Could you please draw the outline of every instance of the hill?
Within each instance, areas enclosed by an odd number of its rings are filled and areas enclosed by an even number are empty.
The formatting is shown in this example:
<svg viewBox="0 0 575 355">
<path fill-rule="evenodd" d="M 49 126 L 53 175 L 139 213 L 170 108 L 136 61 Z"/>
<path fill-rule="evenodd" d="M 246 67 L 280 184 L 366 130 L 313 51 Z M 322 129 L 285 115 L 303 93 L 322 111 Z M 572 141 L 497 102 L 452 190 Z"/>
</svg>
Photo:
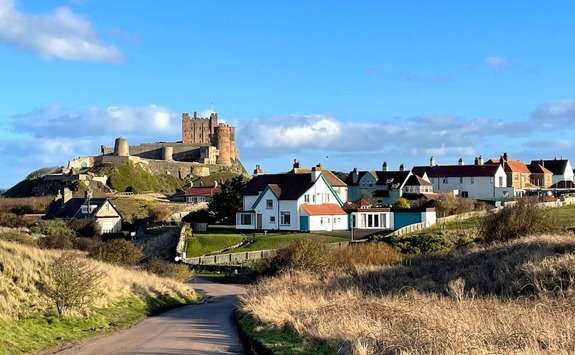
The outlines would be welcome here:
<svg viewBox="0 0 575 355">
<path fill-rule="evenodd" d="M 130 325 L 148 315 L 170 307 L 195 302 L 198 296 L 190 287 L 170 279 L 161 278 L 143 271 L 123 268 L 79 257 L 86 262 L 89 269 L 102 275 L 95 297 L 86 309 L 80 312 L 76 312 L 65 318 L 59 317 L 52 301 L 43 290 L 43 286 L 50 277 L 49 271 L 61 253 L 57 251 L 48 251 L 0 240 L 0 335 L 0 354 L 16 354 L 36 351 L 51 347 L 58 347 L 80 339 L 107 332 Z"/>
<path fill-rule="evenodd" d="M 324 273 L 288 272 L 277 277 L 265 279 L 241 300 L 240 308 L 244 315 L 240 320 L 248 332 L 276 350 L 281 347 L 285 353 L 295 352 L 288 344 L 297 344 L 302 354 L 319 344 L 325 349 L 338 349 L 342 353 L 366 354 L 397 353 L 421 354 L 444 353 L 571 353 L 575 347 L 575 310 L 573 297 L 575 293 L 575 238 L 569 234 L 560 236 L 549 235 L 525 238 L 502 244 L 497 244 L 444 254 L 427 255 L 408 259 L 401 264 L 375 267 L 361 266 Z M 304 351 L 301 344 L 308 344 Z"/>
</svg>

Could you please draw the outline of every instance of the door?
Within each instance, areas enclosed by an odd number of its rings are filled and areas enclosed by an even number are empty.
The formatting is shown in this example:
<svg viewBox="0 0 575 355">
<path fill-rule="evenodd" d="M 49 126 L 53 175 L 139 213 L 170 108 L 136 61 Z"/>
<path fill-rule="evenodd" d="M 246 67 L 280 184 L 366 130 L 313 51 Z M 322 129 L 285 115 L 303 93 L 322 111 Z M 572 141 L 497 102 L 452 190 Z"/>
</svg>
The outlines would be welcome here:
<svg viewBox="0 0 575 355">
<path fill-rule="evenodd" d="M 257 220 L 256 229 L 262 229 L 262 214 L 257 214 Z"/>
<path fill-rule="evenodd" d="M 307 216 L 300 216 L 300 231 L 309 231 L 309 217 Z"/>
</svg>

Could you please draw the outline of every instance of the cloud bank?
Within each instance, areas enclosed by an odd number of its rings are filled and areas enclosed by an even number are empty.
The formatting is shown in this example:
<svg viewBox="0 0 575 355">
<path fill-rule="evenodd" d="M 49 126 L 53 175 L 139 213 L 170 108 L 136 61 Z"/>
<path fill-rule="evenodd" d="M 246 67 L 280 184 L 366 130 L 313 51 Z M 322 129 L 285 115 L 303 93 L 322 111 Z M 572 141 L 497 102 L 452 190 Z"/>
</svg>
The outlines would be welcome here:
<svg viewBox="0 0 575 355">
<path fill-rule="evenodd" d="M 14 0 L 0 0 L 0 42 L 9 45 L 32 52 L 45 58 L 56 57 L 65 60 L 83 61 L 120 62 L 122 58 L 122 54 L 115 46 L 105 43 L 101 40 L 89 21 L 73 13 L 69 8 L 63 7 L 57 8 L 51 12 L 37 15 L 26 14 L 17 10 Z"/>
</svg>

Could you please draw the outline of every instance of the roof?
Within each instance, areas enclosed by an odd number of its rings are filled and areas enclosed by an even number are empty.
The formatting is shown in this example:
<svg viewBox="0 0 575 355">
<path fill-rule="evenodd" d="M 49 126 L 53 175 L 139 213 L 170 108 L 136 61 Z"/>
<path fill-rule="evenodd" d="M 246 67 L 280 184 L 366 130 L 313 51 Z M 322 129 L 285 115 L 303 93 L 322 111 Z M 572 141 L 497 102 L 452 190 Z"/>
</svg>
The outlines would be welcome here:
<svg viewBox="0 0 575 355">
<path fill-rule="evenodd" d="M 377 179 L 376 185 L 392 185 L 399 184 L 401 187 L 411 173 L 410 171 L 375 171 Z"/>
<path fill-rule="evenodd" d="M 222 193 L 222 189 L 220 185 L 218 185 L 214 187 L 199 186 L 195 186 L 183 189 L 183 192 L 184 196 L 188 197 L 195 196 L 212 196 L 216 194 Z"/>
<path fill-rule="evenodd" d="M 504 160 L 504 165 L 503 167 L 505 172 L 513 172 L 530 173 L 530 171 L 528 167 L 522 162 L 518 160 Z M 496 165 L 500 164 L 500 159 L 490 159 L 484 164 L 487 165 L 492 165 L 496 164 Z"/>
<path fill-rule="evenodd" d="M 96 207 L 88 213 L 82 213 L 82 205 L 86 204 L 88 199 L 82 198 L 71 198 L 67 203 L 62 206 L 62 200 L 59 200 L 54 203 L 47 215 L 51 215 L 55 218 L 75 218 L 79 219 L 88 217 L 92 218 L 96 215 L 98 211 L 108 200 L 107 198 L 90 198 L 90 205 L 95 205 Z M 115 209 L 112 203 L 109 204 Z M 115 213 L 118 213 L 117 209 Z"/>
<path fill-rule="evenodd" d="M 531 164 L 537 163 L 536 164 L 544 165 L 543 166 L 550 171 L 555 175 L 560 175 L 564 174 L 567 169 L 567 165 L 569 161 L 570 160 L 564 159 L 554 159 L 552 160 L 533 160 L 532 159 Z"/>
<path fill-rule="evenodd" d="M 447 165 L 425 166 L 419 166 L 413 167 L 412 172 L 417 175 L 427 174 L 429 178 L 446 177 L 454 177 L 477 176 L 494 176 L 499 168 L 499 165 L 485 164 L 483 165 Z"/>
<path fill-rule="evenodd" d="M 346 213 L 339 205 L 335 204 L 302 204 L 301 207 L 306 211 L 308 215 L 312 216 L 317 215 L 346 215 Z"/>
<path fill-rule="evenodd" d="M 283 174 L 266 174 L 253 177 L 246 185 L 243 191 L 243 196 L 256 196 L 268 187 L 274 192 L 279 200 L 293 200 L 297 199 L 307 191 L 315 182 L 311 180 L 311 173 L 291 174 L 285 173 Z"/>
<path fill-rule="evenodd" d="M 372 203 L 362 198 L 359 199 L 353 202 L 354 205 L 361 206 L 372 206 Z"/>
<path fill-rule="evenodd" d="M 416 175 L 411 175 L 407 180 L 405 184 L 405 185 L 410 186 L 432 186 L 432 184 L 431 183 Z"/>
<path fill-rule="evenodd" d="M 539 174 L 553 174 L 552 172 L 540 164 L 538 163 L 531 162 L 527 167 L 532 174 L 538 173 Z"/>
<path fill-rule="evenodd" d="M 332 172 L 330 170 L 322 168 L 323 167 L 316 167 L 317 170 L 322 172 L 328 183 L 333 187 L 343 187 L 347 186 L 347 184 L 339 178 Z M 308 168 L 293 168 L 289 173 L 294 174 L 311 173 L 312 170 Z"/>
<path fill-rule="evenodd" d="M 401 196 L 404 198 L 411 201 L 417 200 L 423 198 L 424 198 L 428 200 L 437 200 L 442 195 L 435 193 L 405 193 Z"/>
<path fill-rule="evenodd" d="M 377 176 L 375 171 L 359 171 L 357 172 L 358 176 L 357 182 L 353 184 L 353 180 L 354 170 L 347 175 L 345 182 L 348 186 L 355 186 L 359 185 L 359 181 L 367 174 L 371 174 L 377 180 Z"/>
<path fill-rule="evenodd" d="M 571 188 L 569 189 L 575 188 L 575 182 L 568 180 L 562 180 L 550 186 L 549 188 Z"/>
</svg>

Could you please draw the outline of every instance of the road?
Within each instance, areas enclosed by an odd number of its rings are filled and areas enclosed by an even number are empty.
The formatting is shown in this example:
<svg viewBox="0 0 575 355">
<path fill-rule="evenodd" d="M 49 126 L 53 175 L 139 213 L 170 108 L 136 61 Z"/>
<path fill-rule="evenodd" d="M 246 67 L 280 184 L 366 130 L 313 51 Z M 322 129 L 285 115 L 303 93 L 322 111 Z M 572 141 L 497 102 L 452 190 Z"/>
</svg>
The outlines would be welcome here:
<svg viewBox="0 0 575 355">
<path fill-rule="evenodd" d="M 243 349 L 232 320 L 233 313 L 238 295 L 244 293 L 244 288 L 236 285 L 220 284 L 201 279 L 194 279 L 191 284 L 197 291 L 205 295 L 205 301 L 201 304 L 182 307 L 172 310 L 160 315 L 148 318 L 132 327 L 101 338 L 72 347 L 56 353 L 62 355 L 95 354 L 99 355 L 108 354 L 244 354 Z"/>
</svg>

